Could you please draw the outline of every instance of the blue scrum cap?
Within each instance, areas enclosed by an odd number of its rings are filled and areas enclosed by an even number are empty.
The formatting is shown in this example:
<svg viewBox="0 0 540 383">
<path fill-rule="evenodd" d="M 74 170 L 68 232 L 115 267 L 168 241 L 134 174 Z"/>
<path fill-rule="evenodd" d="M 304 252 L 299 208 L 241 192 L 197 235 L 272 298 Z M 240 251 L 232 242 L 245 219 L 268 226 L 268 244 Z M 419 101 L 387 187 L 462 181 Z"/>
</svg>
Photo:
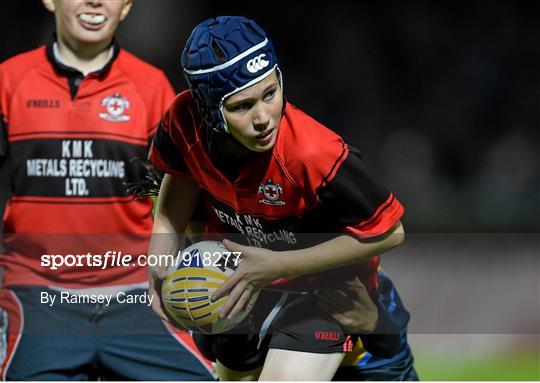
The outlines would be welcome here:
<svg viewBox="0 0 540 383">
<path fill-rule="evenodd" d="M 253 21 L 244 17 L 228 16 L 221 16 L 216 18 L 209 19 L 197 25 L 191 34 L 182 53 L 181 62 L 186 80 L 192 91 L 200 111 L 203 115 L 207 125 L 217 131 L 229 132 L 223 113 L 223 102 L 229 96 L 261 81 L 277 69 L 279 80 L 282 86 L 282 79 L 273 45 L 262 28 Z"/>
</svg>

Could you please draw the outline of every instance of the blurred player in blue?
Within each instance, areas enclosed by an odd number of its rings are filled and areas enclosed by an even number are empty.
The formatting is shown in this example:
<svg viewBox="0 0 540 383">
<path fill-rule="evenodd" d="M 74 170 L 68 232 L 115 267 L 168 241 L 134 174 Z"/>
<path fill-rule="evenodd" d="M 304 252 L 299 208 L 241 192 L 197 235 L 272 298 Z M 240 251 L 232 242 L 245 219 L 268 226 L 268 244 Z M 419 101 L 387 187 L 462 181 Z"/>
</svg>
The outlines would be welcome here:
<svg viewBox="0 0 540 383">
<path fill-rule="evenodd" d="M 236 271 L 213 295 L 215 301 L 227 296 L 219 315 L 231 318 L 244 309 L 251 310 L 257 333 L 210 336 L 196 335 L 197 343 L 204 354 L 220 362 L 220 379 L 232 379 L 234 372 L 243 371 L 252 378 L 259 374 L 260 380 L 329 380 L 333 378 L 352 380 L 417 380 L 405 334 L 408 318 L 390 281 L 378 272 L 379 255 L 401 244 L 404 235 L 400 220 L 404 209 L 395 196 L 370 175 L 357 150 L 347 144 L 337 135 L 284 100 L 283 79 L 271 41 L 256 23 L 246 18 L 224 16 L 202 22 L 193 31 L 182 54 L 182 66 L 190 89 L 178 95 L 161 122 L 151 153 L 152 162 L 166 174 L 161 187 L 150 253 L 165 254 L 177 246 L 175 233 L 184 233 L 200 194 L 204 194 L 208 215 L 205 233 L 222 239 L 229 250 L 242 252 L 242 260 Z M 165 267 L 151 267 L 150 292 L 155 298 L 152 308 L 164 319 L 159 293 Z"/>
</svg>

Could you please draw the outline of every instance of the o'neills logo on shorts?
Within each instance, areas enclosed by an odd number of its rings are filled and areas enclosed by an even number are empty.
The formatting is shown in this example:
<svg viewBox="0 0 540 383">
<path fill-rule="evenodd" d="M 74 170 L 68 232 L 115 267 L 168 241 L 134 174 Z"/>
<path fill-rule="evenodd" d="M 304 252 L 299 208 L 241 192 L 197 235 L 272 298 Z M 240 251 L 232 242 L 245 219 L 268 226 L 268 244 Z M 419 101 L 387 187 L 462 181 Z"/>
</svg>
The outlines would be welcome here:
<svg viewBox="0 0 540 383">
<path fill-rule="evenodd" d="M 318 340 L 337 341 L 340 339 L 341 333 L 339 332 L 319 331 L 314 332 L 314 337 Z"/>
</svg>

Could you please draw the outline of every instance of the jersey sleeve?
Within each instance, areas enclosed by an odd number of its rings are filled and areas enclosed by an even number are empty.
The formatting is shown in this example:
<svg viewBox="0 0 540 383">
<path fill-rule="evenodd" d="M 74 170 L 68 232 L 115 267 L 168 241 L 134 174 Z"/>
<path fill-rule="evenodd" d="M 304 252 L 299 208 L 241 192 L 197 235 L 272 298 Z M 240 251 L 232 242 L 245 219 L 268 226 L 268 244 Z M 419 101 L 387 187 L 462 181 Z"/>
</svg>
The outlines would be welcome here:
<svg viewBox="0 0 540 383">
<path fill-rule="evenodd" d="M 171 85 L 166 76 L 162 72 L 159 79 L 154 96 L 152 99 L 152 103 L 149 117 L 148 136 L 152 138 L 155 134 L 160 121 L 162 116 L 169 106 L 174 99 L 175 93 Z"/>
<path fill-rule="evenodd" d="M 404 208 L 395 196 L 369 174 L 368 170 L 361 158 L 359 151 L 353 147 L 349 147 L 349 151 L 347 156 L 336 170 L 332 179 L 327 181 L 317 192 L 326 222 L 331 222 L 333 231 L 348 233 L 360 238 L 368 238 L 384 234 L 398 222 L 404 213 Z"/>
<path fill-rule="evenodd" d="M 154 166 L 163 172 L 170 174 L 177 177 L 189 178 L 191 177 L 191 173 L 184 160 L 184 154 L 181 145 L 177 145 L 173 136 L 174 132 L 170 116 L 171 114 L 169 109 L 163 116 L 159 124 L 151 147 L 149 156 L 150 160 Z"/>
</svg>

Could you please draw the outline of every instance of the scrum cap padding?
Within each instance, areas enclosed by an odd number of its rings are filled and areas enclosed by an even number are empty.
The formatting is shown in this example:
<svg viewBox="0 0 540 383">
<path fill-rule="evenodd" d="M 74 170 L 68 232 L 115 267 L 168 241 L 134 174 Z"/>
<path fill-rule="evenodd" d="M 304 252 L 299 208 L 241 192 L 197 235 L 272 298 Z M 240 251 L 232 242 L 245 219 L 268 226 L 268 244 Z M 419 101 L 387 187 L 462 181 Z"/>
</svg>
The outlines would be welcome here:
<svg viewBox="0 0 540 383">
<path fill-rule="evenodd" d="M 219 131 L 228 131 L 222 111 L 222 105 L 225 98 L 262 80 L 273 72 L 278 66 L 276 55 L 272 44 L 264 31 L 255 22 L 244 17 L 226 16 L 221 16 L 216 18 L 209 19 L 199 24 L 192 32 L 182 53 L 181 62 L 186 80 L 191 89 L 208 126 Z M 277 71 L 281 82 L 281 74 Z"/>
</svg>

